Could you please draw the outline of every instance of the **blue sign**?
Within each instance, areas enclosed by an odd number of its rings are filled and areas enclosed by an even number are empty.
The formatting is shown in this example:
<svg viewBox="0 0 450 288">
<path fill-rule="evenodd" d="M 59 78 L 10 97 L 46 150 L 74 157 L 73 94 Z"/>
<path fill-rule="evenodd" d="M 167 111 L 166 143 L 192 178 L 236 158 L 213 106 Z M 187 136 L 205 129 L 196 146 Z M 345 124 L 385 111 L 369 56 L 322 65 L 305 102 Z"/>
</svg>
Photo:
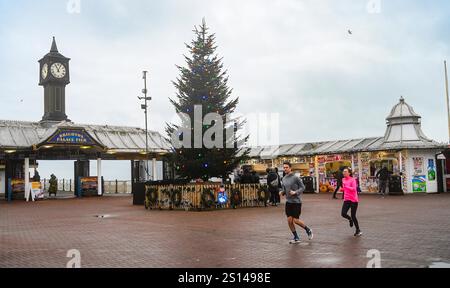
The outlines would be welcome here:
<svg viewBox="0 0 450 288">
<path fill-rule="evenodd" d="M 48 143 L 53 144 L 65 144 L 86 145 L 95 145 L 95 143 L 93 139 L 84 131 L 80 130 L 61 130 L 52 137 L 48 142 Z"/>
<path fill-rule="evenodd" d="M 224 204 L 228 202 L 228 195 L 227 197 L 226 192 L 219 192 L 218 195 L 218 200 L 219 204 Z"/>
</svg>

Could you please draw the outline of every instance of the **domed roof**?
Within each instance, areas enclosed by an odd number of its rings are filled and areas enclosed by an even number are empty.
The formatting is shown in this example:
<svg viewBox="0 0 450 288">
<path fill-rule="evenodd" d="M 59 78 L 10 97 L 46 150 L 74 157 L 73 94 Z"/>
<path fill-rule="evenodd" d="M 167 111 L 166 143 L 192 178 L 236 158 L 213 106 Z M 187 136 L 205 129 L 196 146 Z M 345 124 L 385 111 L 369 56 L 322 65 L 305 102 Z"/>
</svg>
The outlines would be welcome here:
<svg viewBox="0 0 450 288">
<path fill-rule="evenodd" d="M 397 142 L 401 143 L 406 142 L 420 142 L 424 141 L 427 142 L 432 141 L 426 137 L 422 131 L 421 126 L 421 116 L 414 112 L 413 108 L 405 102 L 405 98 L 401 97 L 399 103 L 394 106 L 390 114 L 387 118 L 387 130 L 385 134 L 385 142 Z"/>
<path fill-rule="evenodd" d="M 391 111 L 391 112 L 387 118 L 388 121 L 395 118 L 410 118 L 408 117 L 417 118 L 421 118 L 421 116 L 416 113 L 415 112 L 413 108 L 405 102 L 405 100 L 402 95 L 400 99 L 399 103 L 394 106 Z"/>
</svg>

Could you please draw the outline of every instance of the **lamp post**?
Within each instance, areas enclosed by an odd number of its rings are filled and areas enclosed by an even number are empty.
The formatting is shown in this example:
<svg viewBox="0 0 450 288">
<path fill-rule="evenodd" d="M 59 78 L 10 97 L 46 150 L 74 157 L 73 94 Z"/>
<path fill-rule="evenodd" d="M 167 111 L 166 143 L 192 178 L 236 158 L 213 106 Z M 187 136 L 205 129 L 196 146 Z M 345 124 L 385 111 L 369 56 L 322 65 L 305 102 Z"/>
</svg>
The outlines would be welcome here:
<svg viewBox="0 0 450 288">
<path fill-rule="evenodd" d="M 146 145 L 145 149 L 146 161 L 146 175 L 148 179 L 149 177 L 148 156 L 148 101 L 151 101 L 152 99 L 151 97 L 147 97 L 148 90 L 147 89 L 147 75 L 148 71 L 143 71 L 144 89 L 141 91 L 144 95 L 144 97 L 138 97 L 139 100 L 144 100 L 144 104 L 141 105 L 141 109 L 143 109 L 145 114 L 145 137 Z"/>
</svg>

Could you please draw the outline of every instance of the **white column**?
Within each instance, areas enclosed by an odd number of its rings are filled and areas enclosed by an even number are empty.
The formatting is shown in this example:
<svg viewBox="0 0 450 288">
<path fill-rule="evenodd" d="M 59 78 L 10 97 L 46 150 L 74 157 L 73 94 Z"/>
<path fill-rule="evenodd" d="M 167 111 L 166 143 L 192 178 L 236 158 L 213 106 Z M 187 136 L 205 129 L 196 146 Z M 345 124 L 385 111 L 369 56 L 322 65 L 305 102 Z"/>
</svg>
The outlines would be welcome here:
<svg viewBox="0 0 450 288">
<path fill-rule="evenodd" d="M 402 173 L 402 175 L 403 175 L 403 172 L 404 172 L 402 166 L 403 168 L 402 153 L 403 152 L 399 151 L 399 159 L 398 163 L 399 167 L 399 173 Z M 400 184 L 402 191 L 403 193 L 404 191 L 404 184 L 403 177 L 405 176 L 402 176 L 401 175 L 400 179 L 401 185 Z"/>
<path fill-rule="evenodd" d="M 24 169 L 25 178 L 24 193 L 25 191 L 24 195 L 27 202 L 29 201 L 30 193 L 31 195 L 30 186 L 29 168 L 29 158 L 25 158 Z M 34 199 L 32 196 L 32 200 L 34 201 Z"/>
<path fill-rule="evenodd" d="M 353 172 L 355 172 L 354 169 L 354 156 L 352 153 L 351 158 L 351 168 Z"/>
<path fill-rule="evenodd" d="M 445 166 L 446 164 L 446 160 L 442 160 L 444 159 L 438 161 L 441 161 L 442 169 L 443 188 L 443 191 L 447 193 L 448 192 L 449 192 L 447 188 L 446 171 L 444 170 L 446 170 Z"/>
<path fill-rule="evenodd" d="M 318 165 L 319 167 L 318 163 L 319 164 L 318 160 L 318 156 L 315 156 L 315 170 L 316 186 L 316 193 L 320 193 L 320 187 L 319 178 L 320 180 Z"/>
<path fill-rule="evenodd" d="M 102 172 L 101 168 L 102 160 L 103 159 L 99 158 L 97 160 L 97 168 L 98 184 L 98 195 L 101 196 L 103 191 L 102 190 L 102 180 L 101 182 L 102 176 Z"/>
<path fill-rule="evenodd" d="M 156 158 L 153 158 L 152 161 L 152 175 L 153 181 L 157 181 L 157 163 Z"/>
<path fill-rule="evenodd" d="M 361 188 L 362 186 L 362 167 L 361 154 L 359 153 L 357 154 L 358 158 L 358 172 L 359 184 Z"/>
</svg>

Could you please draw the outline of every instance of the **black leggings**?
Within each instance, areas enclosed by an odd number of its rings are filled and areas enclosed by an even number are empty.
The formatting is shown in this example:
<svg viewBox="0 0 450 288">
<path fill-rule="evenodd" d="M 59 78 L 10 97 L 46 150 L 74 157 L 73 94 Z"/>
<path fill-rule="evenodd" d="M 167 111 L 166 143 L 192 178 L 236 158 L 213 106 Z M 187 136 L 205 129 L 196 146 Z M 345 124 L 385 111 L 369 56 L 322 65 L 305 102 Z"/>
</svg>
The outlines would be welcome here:
<svg viewBox="0 0 450 288">
<path fill-rule="evenodd" d="M 358 221 L 356 217 L 356 215 L 358 207 L 358 203 L 353 202 L 349 201 L 345 201 L 342 208 L 342 214 L 341 212 L 342 217 L 350 221 L 354 221 L 353 222 L 357 230 L 360 230 Z M 351 217 L 347 214 L 350 209 L 351 209 Z"/>
</svg>

